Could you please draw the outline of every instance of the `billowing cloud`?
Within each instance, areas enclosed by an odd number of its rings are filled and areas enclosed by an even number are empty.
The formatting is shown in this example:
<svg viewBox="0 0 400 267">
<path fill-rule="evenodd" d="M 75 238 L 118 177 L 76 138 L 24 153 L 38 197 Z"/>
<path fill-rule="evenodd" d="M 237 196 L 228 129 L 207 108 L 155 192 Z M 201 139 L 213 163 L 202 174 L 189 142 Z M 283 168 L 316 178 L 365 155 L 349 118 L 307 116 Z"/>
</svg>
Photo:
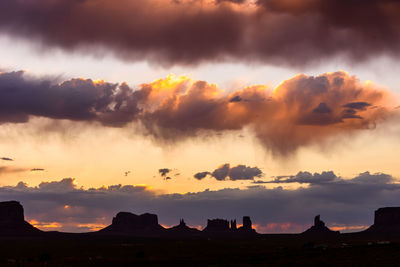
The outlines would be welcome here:
<svg viewBox="0 0 400 267">
<path fill-rule="evenodd" d="M 141 92 L 134 92 L 125 84 L 118 85 L 104 82 L 80 79 L 74 79 L 58 83 L 56 81 L 37 79 L 25 77 L 24 73 L 20 71 L 18 72 L 0 73 L 0 122 L 24 122 L 28 121 L 30 116 L 39 116 L 57 119 L 66 119 L 80 121 L 99 121 L 105 124 L 117 126 L 132 120 L 138 111 L 136 103 L 137 96 L 133 96 Z"/>
<path fill-rule="evenodd" d="M 216 85 L 201 81 L 181 82 L 173 86 L 165 86 L 166 90 L 159 90 L 159 84 L 164 83 L 171 84 L 167 79 L 147 85 L 152 88 L 146 103 L 152 105 L 153 109 L 145 109 L 140 120 L 148 133 L 157 139 L 174 141 L 198 135 L 205 131 L 229 131 L 240 130 L 246 127 L 250 128 L 266 149 L 277 155 L 287 155 L 295 151 L 302 146 L 323 142 L 331 137 L 355 132 L 362 129 L 375 128 L 378 123 L 384 120 L 394 112 L 394 108 L 390 107 L 387 91 L 382 90 L 370 83 L 362 83 L 355 77 L 343 72 L 337 72 L 320 75 L 316 77 L 303 75 L 299 75 L 283 82 L 277 87 L 272 90 L 263 85 L 247 87 L 227 95 L 222 92 Z"/>
<path fill-rule="evenodd" d="M 346 59 L 359 62 L 384 53 L 391 56 L 398 56 L 400 40 L 400 20 L 398 16 L 400 4 L 397 0 L 309 0 L 303 1 L 281 0 L 263 0 L 255 1 L 233 0 L 148 0 L 140 1 L 122 0 L 118 1 L 98 0 L 60 0 L 56 1 L 44 0 L 29 1 L 21 0 L 1 0 L 0 5 L 0 31 L 48 46 L 57 47 L 70 51 L 82 50 L 99 54 L 99 50 L 106 49 L 127 60 L 139 60 L 144 59 L 165 65 L 178 64 L 197 64 L 205 61 L 238 60 L 301 65 L 338 55 L 344 55 Z"/>
<path fill-rule="evenodd" d="M 158 214 L 160 223 L 167 225 L 173 225 L 178 223 L 179 218 L 184 218 L 189 225 L 200 225 L 204 227 L 208 218 L 218 218 L 239 219 L 244 215 L 251 216 L 254 224 L 263 232 L 299 232 L 304 230 L 313 223 L 313 217 L 317 214 L 321 214 L 328 226 L 333 226 L 358 230 L 373 223 L 373 213 L 377 208 L 387 206 L 399 206 L 398 197 L 400 193 L 400 184 L 392 176 L 385 174 L 373 174 L 366 172 L 350 179 L 343 179 L 330 172 L 319 174 L 313 174 L 313 181 L 327 176 L 336 177 L 328 182 L 312 182 L 310 186 L 287 190 L 281 187 L 270 189 L 260 186 L 249 187 L 248 189 L 226 189 L 215 191 L 207 190 L 202 192 L 181 194 L 157 194 L 144 186 L 118 185 L 106 187 L 85 189 L 77 186 L 72 178 L 68 178 L 60 181 L 44 182 L 36 187 L 31 187 L 22 182 L 15 186 L 8 186 L 0 187 L 0 201 L 12 200 L 19 200 L 24 206 L 26 216 L 29 221 L 34 220 L 37 225 L 57 226 L 59 230 L 80 231 L 87 231 L 89 225 L 93 230 L 100 225 L 108 225 L 118 211 L 129 211 L 138 214 L 149 212 Z M 302 172 L 306 177 L 308 172 Z"/>
<path fill-rule="evenodd" d="M 375 128 L 377 124 L 395 112 L 388 101 L 393 101 L 388 92 L 370 83 L 362 83 L 355 77 L 340 71 L 316 76 L 308 76 L 300 74 L 283 82 L 274 89 L 261 85 L 246 87 L 228 94 L 214 84 L 210 84 L 204 81 L 194 81 L 188 78 L 172 76 L 142 85 L 134 89 L 125 84 L 113 84 L 102 81 L 93 81 L 89 79 L 73 79 L 62 82 L 26 77 L 23 72 L 0 73 L 0 123 L 13 122 L 27 122 L 32 115 L 54 119 L 66 119 L 74 121 L 96 122 L 107 126 L 122 127 L 135 122 L 145 134 L 160 142 L 177 142 L 204 134 L 250 129 L 266 149 L 277 155 L 287 155 L 296 151 L 299 147 L 311 144 L 318 144 L 331 137 L 355 132 L 362 129 Z"/>
<path fill-rule="evenodd" d="M 234 167 L 231 167 L 230 164 L 223 164 L 212 172 L 200 172 L 195 174 L 194 177 L 199 180 L 203 179 L 208 175 L 220 181 L 229 180 L 235 181 L 236 180 L 252 180 L 257 177 L 261 177 L 263 173 L 259 168 L 255 167 L 249 167 L 245 165 L 238 165 Z"/>
</svg>

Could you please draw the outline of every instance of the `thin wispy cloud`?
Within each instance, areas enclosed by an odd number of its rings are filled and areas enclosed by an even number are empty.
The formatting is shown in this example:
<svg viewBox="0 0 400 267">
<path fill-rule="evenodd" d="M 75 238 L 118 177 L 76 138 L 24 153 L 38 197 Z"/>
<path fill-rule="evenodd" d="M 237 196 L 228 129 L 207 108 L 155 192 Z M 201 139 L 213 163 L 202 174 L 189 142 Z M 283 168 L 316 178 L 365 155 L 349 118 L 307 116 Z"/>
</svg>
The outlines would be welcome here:
<svg viewBox="0 0 400 267">
<path fill-rule="evenodd" d="M 34 172 L 42 172 L 46 170 L 42 168 L 41 168 L 34 168 L 29 171 Z"/>
</svg>

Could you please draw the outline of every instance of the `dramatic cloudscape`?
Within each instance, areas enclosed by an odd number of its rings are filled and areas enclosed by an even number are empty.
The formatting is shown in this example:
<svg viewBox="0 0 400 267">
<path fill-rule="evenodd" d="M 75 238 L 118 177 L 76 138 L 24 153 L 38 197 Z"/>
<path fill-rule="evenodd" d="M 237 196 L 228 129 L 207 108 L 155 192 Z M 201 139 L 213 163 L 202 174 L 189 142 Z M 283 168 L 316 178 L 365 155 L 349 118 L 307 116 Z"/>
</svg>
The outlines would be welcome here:
<svg viewBox="0 0 400 267">
<path fill-rule="evenodd" d="M 314 215 L 321 214 L 330 227 L 346 231 L 357 231 L 372 223 L 373 210 L 381 206 L 398 206 L 400 168 L 398 162 L 400 123 L 399 95 L 400 3 L 394 0 L 134 0 L 1 0 L 0 5 L 0 200 L 19 200 L 24 204 L 27 220 L 42 229 L 81 232 L 98 229 L 108 224 L 118 211 L 130 211 L 136 213 L 155 212 L 164 226 L 176 225 L 182 217 L 192 226 L 204 228 L 207 218 L 239 219 L 248 214 L 260 232 L 301 232 L 310 225 Z"/>
<path fill-rule="evenodd" d="M 293 65 L 301 65 L 342 54 L 354 61 L 363 61 L 383 52 L 397 55 L 399 47 L 399 31 L 400 21 L 397 14 L 400 9 L 400 4 L 394 0 L 350 0 L 316 0 L 294 1 L 289 0 L 229 1 L 197 0 L 154 0 L 138 1 L 124 0 L 120 1 L 94 0 L 62 0 L 58 1 L 46 0 L 33 1 L 17 0 L 3 0 L 0 5 L 1 15 L 0 30 L 8 34 L 28 39 L 36 40 L 45 46 L 58 47 L 69 50 L 83 49 L 87 51 L 92 47 L 102 50 L 110 50 L 123 59 L 132 60 L 146 59 L 162 64 L 182 64 L 191 65 L 206 61 L 233 60 L 257 61 Z"/>
</svg>

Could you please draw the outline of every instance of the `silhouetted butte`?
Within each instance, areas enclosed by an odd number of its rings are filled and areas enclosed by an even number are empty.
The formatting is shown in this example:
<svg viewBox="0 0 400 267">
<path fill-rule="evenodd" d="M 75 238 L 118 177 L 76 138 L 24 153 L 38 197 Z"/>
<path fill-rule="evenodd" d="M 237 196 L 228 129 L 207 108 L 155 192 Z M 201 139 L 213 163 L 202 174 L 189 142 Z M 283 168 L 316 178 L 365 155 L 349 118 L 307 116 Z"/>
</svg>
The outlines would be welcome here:
<svg viewBox="0 0 400 267">
<path fill-rule="evenodd" d="M 5 235 L 9 236 L 24 235 L 34 235 L 42 233 L 42 231 L 36 228 L 25 221 L 24 217 L 24 213 L 23 206 L 19 202 L 15 201 L 8 201 L 6 202 L 0 202 L 0 235 L 4 236 Z"/>
<path fill-rule="evenodd" d="M 394 234 L 399 235 L 400 233 L 400 207 L 386 207 L 384 208 L 379 208 L 379 209 L 375 211 L 374 224 L 369 228 L 365 231 L 366 233 L 387 234 Z"/>
<path fill-rule="evenodd" d="M 340 233 L 339 231 L 333 231 L 326 227 L 324 222 L 321 220 L 320 219 L 320 215 L 317 215 L 314 219 L 314 225 L 312 226 L 304 232 L 303 231 L 302 235 L 317 236 L 337 235 L 341 234 Z"/>
<path fill-rule="evenodd" d="M 153 214 L 146 213 L 141 215 L 137 215 L 129 212 L 120 212 L 112 219 L 112 224 L 105 228 L 99 231 L 99 233 L 118 234 L 130 234 L 142 236 L 146 236 L 159 235 L 165 230 L 162 226 L 158 224 L 158 219 L 157 215 Z"/>
</svg>

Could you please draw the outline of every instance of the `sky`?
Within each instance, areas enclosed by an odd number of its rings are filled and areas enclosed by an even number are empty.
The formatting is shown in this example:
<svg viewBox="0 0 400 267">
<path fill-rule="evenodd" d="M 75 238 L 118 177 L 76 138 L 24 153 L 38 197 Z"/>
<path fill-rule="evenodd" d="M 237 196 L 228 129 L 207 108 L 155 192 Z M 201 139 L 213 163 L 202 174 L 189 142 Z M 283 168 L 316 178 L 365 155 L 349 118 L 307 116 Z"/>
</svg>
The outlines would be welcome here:
<svg viewBox="0 0 400 267">
<path fill-rule="evenodd" d="M 320 214 L 330 228 L 343 231 L 359 231 L 373 224 L 373 210 L 383 206 L 398 206 L 400 167 L 396 153 L 400 150 L 399 83 L 400 4 L 393 0 L 254 0 L 125 0 L 117 1 L 95 0 L 3 0 L 0 4 L 0 201 L 17 200 L 24 204 L 26 220 L 42 229 L 78 232 L 92 231 L 108 225 L 118 211 L 129 211 L 134 213 L 155 212 L 163 226 L 176 225 L 182 217 L 191 226 L 204 228 L 208 218 L 238 219 L 249 214 L 259 233 L 301 232 L 311 225 L 313 216 Z"/>
</svg>

